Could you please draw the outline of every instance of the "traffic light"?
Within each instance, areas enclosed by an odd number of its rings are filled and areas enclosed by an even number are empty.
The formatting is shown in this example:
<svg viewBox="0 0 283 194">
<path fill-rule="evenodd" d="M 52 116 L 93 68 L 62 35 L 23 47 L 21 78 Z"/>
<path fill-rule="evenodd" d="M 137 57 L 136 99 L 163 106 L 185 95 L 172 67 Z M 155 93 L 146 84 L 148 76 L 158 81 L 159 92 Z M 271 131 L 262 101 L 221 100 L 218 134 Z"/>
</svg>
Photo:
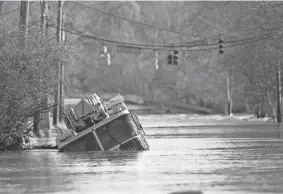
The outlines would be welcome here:
<svg viewBox="0 0 283 194">
<path fill-rule="evenodd" d="M 107 66 L 110 66 L 111 64 L 111 57 L 110 53 L 107 53 L 106 56 L 106 61 L 107 59 L 106 63 L 107 61 Z"/>
<path fill-rule="evenodd" d="M 110 66 L 111 64 L 111 56 L 109 52 L 108 53 L 108 49 L 107 46 L 103 44 L 101 48 L 100 49 L 100 57 L 103 59 L 104 63 L 103 61 L 104 65 L 106 62 L 106 66 Z"/>
<path fill-rule="evenodd" d="M 223 48 L 224 48 L 223 44 L 223 40 L 221 39 L 219 39 L 219 54 L 223 54 L 224 52 Z"/>
<path fill-rule="evenodd" d="M 173 61 L 173 65 L 178 65 L 178 51 L 176 50 L 172 53 L 174 54 Z"/>
<path fill-rule="evenodd" d="M 155 50 L 155 68 L 156 70 L 160 68 L 159 67 L 158 54 L 159 54 L 157 50 Z"/>
<path fill-rule="evenodd" d="M 167 61 L 168 65 L 172 65 L 173 63 L 173 58 L 172 54 L 169 54 L 168 57 L 168 63 Z"/>
<path fill-rule="evenodd" d="M 107 55 L 107 46 L 105 46 L 104 43 L 100 50 L 100 56 L 103 57 L 106 53 Z"/>
</svg>

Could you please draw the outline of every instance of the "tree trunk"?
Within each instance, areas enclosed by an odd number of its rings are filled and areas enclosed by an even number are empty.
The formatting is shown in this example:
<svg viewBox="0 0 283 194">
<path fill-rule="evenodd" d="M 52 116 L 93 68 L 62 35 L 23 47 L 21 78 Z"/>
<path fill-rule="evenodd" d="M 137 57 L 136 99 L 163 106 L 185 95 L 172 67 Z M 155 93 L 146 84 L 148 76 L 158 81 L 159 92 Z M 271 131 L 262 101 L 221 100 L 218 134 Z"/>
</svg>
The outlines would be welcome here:
<svg viewBox="0 0 283 194">
<path fill-rule="evenodd" d="M 249 113 L 251 113 L 251 109 L 248 101 L 246 101 L 246 111 Z"/>
<path fill-rule="evenodd" d="M 34 113 L 34 116 L 33 129 L 34 134 L 39 135 L 39 129 L 40 115 L 40 111 L 39 113 L 38 111 Z"/>
<path fill-rule="evenodd" d="M 276 114 L 276 110 L 273 103 L 272 103 L 270 95 L 270 92 L 267 92 L 268 102 L 270 107 L 272 111 L 272 116 L 273 122 L 275 120 Z"/>
</svg>

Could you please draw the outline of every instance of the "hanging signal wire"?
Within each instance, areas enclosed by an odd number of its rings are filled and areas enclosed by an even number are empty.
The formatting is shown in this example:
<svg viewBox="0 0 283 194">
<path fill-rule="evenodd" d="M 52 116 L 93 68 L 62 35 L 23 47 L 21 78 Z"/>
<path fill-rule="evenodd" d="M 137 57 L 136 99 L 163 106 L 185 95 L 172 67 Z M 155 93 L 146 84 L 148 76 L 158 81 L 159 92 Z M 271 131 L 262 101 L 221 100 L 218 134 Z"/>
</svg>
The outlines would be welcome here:
<svg viewBox="0 0 283 194">
<path fill-rule="evenodd" d="M 185 47 L 186 48 L 200 47 L 209 46 L 218 46 L 218 43 L 208 44 L 198 44 L 187 46 L 189 45 L 152 45 L 144 44 L 130 43 L 117 41 L 100 38 L 85 34 L 84 33 L 77 30 L 75 30 L 76 32 L 71 31 L 65 28 L 63 30 L 69 33 L 78 35 L 86 37 L 102 42 L 106 42 L 110 44 L 114 44 L 115 45 L 120 44 L 120 46 L 125 46 L 133 48 L 141 49 L 145 49 L 152 50 L 152 49 L 157 50 L 165 50 L 161 48 L 168 48 L 173 49 Z M 250 39 L 253 43 L 253 40 L 262 38 L 264 39 L 272 37 L 274 34 L 269 33 L 269 34 L 259 36 L 250 38 L 240 39 L 233 41 L 231 41 L 225 42 L 225 47 L 229 47 L 234 46 L 234 44 L 230 46 L 226 44 L 235 43 L 242 42 L 242 43 L 238 45 L 245 44 L 246 41 L 250 41 Z M 209 51 L 210 49 L 210 48 L 208 49 Z M 207 50 L 206 49 L 202 49 L 205 50 Z"/>
<path fill-rule="evenodd" d="M 94 38 L 98 41 L 102 41 L 103 42 L 119 44 L 128 46 L 129 47 L 134 47 L 136 46 L 140 48 L 143 47 L 152 47 L 156 49 L 154 50 L 160 50 L 159 47 L 162 48 L 170 48 L 172 49 L 177 47 L 178 48 L 183 48 L 181 47 L 188 48 L 196 47 L 213 46 L 218 46 L 219 43 L 213 43 L 199 44 L 195 44 L 191 45 L 185 44 L 177 45 L 179 44 L 173 45 L 175 44 L 169 45 L 152 45 L 148 44 L 130 43 L 117 41 L 94 37 L 90 35 L 87 35 L 84 33 L 74 29 L 76 32 L 69 32 L 71 31 L 65 28 L 66 32 L 73 33 L 73 34 L 77 33 L 79 34 L 87 37 L 88 36 L 92 38 L 93 40 Z M 242 42 L 259 38 L 263 38 L 271 36 L 272 32 L 275 32 L 279 29 L 274 29 L 267 33 L 266 34 L 248 38 L 241 39 L 230 41 L 225 41 L 225 45 L 232 43 Z M 50 16 L 52 21 L 52 18 L 55 19 L 54 17 Z M 194 42 L 196 41 L 191 41 Z"/>
<path fill-rule="evenodd" d="M 229 61 L 233 60 L 231 61 L 233 62 L 243 53 L 248 50 L 249 51 L 245 54 L 247 55 L 243 57 L 246 57 L 243 59 L 246 59 L 248 55 L 249 54 L 250 54 L 253 49 L 248 49 L 248 47 L 241 49 L 239 52 L 228 59 L 226 59 L 223 63 L 225 66 Z M 280 37 L 279 35 L 276 39 L 278 38 L 282 38 L 282 34 Z M 267 38 L 262 39 L 260 40 L 268 39 L 268 36 Z M 252 41 L 248 43 L 254 42 L 256 41 Z M 236 46 L 242 45 L 244 44 L 240 44 Z M 271 38 L 270 36 L 269 38 Z"/>
<path fill-rule="evenodd" d="M 127 45 L 131 45 L 136 46 L 136 45 L 148 47 L 150 46 L 153 47 L 167 47 L 163 45 L 154 45 L 144 44 L 130 43 L 126 43 Z M 186 45 L 182 44 L 178 44 L 170 46 L 170 47 L 174 46 L 172 47 L 187 47 Z M 78 33 L 84 34 L 84 33 L 77 30 L 74 30 Z M 52 18 L 56 21 L 56 19 L 54 17 L 50 16 Z M 105 42 L 109 42 L 110 43 L 109 41 L 105 41 Z M 76 3 L 78 2 L 73 2 Z M 145 25 L 147 25 L 146 23 Z M 154 28 L 156 28 L 155 26 Z"/>
<path fill-rule="evenodd" d="M 241 43 L 229 45 L 224 47 L 227 48 L 237 46 L 243 45 L 255 42 L 264 40 L 272 38 L 275 35 L 268 35 L 270 36 L 266 36 L 261 38 L 257 37 L 258 38 L 250 41 L 246 41 L 246 42 L 241 41 Z"/>
<path fill-rule="evenodd" d="M 269 39 L 273 37 L 273 35 L 271 35 L 266 37 L 260 38 L 258 38 L 253 40 L 240 43 L 236 44 L 230 45 L 225 46 L 225 48 L 229 48 L 237 46 L 239 46 L 252 43 L 255 42 L 264 40 Z M 210 50 L 214 50 L 219 49 L 218 45 L 217 47 L 207 48 L 191 49 L 176 49 L 179 51 L 199 51 Z M 172 49 L 168 50 L 169 49 L 159 49 L 157 50 L 166 51 L 172 51 Z"/>
<path fill-rule="evenodd" d="M 123 42 L 115 41 L 106 39 L 98 38 L 93 36 L 87 35 L 81 32 L 74 32 L 69 30 L 65 28 L 62 28 L 62 30 L 71 34 L 77 35 L 83 37 L 92 39 L 98 42 L 104 43 L 106 42 L 111 45 L 123 47 L 127 47 L 135 49 L 151 50 L 166 51 L 172 51 L 170 50 L 175 49 L 177 48 L 171 45 L 167 46 L 165 46 L 165 45 L 160 48 L 154 47 L 157 45 L 152 45 L 150 48 L 150 45 L 135 44 Z M 56 29 L 57 28 L 53 25 L 49 25 L 52 27 Z M 161 48 L 172 48 L 166 50 Z M 202 49 L 205 50 L 211 50 L 211 48 L 207 49 Z M 213 49 L 215 49 L 214 47 Z"/>
<path fill-rule="evenodd" d="M 219 48 L 217 47 L 208 48 L 190 49 L 176 49 L 175 47 L 169 46 L 171 45 L 162 48 L 150 47 L 145 47 L 142 45 L 137 44 L 133 45 L 124 42 L 120 42 L 111 40 L 103 39 L 88 35 L 85 34 L 80 32 L 74 32 L 65 28 L 62 29 L 62 30 L 71 34 L 72 34 L 84 37 L 89 38 L 102 43 L 106 42 L 109 44 L 122 47 L 127 47 L 135 49 L 151 50 L 166 51 L 172 51 L 172 49 L 174 49 L 180 51 L 195 51 L 210 50 L 214 50 Z M 249 41 L 244 41 L 246 42 L 240 41 L 239 42 L 241 43 L 236 44 L 236 42 L 234 41 L 232 42 L 235 42 L 235 44 L 229 45 L 225 45 L 225 48 L 233 47 L 241 45 L 249 44 L 250 43 L 259 41 L 271 38 L 275 35 L 272 34 L 268 36 L 267 35 L 259 37 L 254 37 L 253 39 L 249 39 Z M 196 45 L 199 46 L 209 46 L 207 45 Z M 51 27 L 56 28 L 54 25 L 51 25 Z M 217 45 L 219 44 L 215 44 L 214 46 Z"/>
</svg>

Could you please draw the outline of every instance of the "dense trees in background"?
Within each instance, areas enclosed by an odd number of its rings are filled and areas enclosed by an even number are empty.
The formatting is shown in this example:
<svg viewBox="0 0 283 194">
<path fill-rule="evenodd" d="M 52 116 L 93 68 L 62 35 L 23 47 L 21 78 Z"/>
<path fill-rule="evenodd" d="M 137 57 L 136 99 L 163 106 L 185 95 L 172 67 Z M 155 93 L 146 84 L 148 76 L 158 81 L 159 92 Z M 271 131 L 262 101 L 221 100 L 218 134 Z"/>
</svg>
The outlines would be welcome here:
<svg viewBox="0 0 283 194">
<path fill-rule="evenodd" d="M 219 57 L 217 49 L 206 51 L 188 51 L 179 53 L 179 66 L 167 66 L 167 59 L 168 51 L 160 51 L 158 59 L 160 68 L 155 71 L 155 59 L 154 51 L 144 50 L 138 55 L 132 54 L 125 54 L 117 52 L 117 46 L 107 45 L 112 55 L 112 65 L 106 68 L 99 55 L 99 49 L 103 43 L 96 42 L 86 38 L 75 37 L 80 40 L 78 50 L 80 56 L 81 56 L 77 66 L 71 76 L 73 87 L 83 91 L 98 91 L 130 93 L 153 98 L 156 100 L 174 100 L 186 103 L 203 105 L 204 106 L 214 104 L 224 105 L 223 102 L 226 97 L 224 77 L 218 75 L 222 72 L 215 72 L 215 66 L 221 71 L 221 63 L 223 59 Z M 69 27 L 79 31 L 102 38 L 125 42 L 145 44 L 163 44 L 168 45 L 176 43 L 186 44 L 187 42 L 208 37 L 212 37 L 216 43 L 222 28 L 217 25 L 217 18 L 213 21 L 208 20 L 212 16 L 218 14 L 217 10 L 221 7 L 228 7 L 228 4 L 220 5 L 216 3 L 207 3 L 207 4 L 188 2 L 130 2 L 102 2 L 98 3 L 88 2 L 83 2 L 84 5 L 102 10 L 107 13 L 119 16 L 119 17 L 114 17 L 96 12 L 81 6 L 81 5 L 69 2 L 66 6 L 70 11 L 69 18 L 71 21 Z M 137 24 L 123 20 L 120 17 L 152 25 L 157 27 L 156 29 L 146 26 Z M 82 10 L 81 16 L 77 16 L 70 14 Z M 174 33 L 170 31 L 183 32 L 181 33 Z M 219 110 L 224 110 L 222 106 Z M 225 16 L 225 12 L 221 14 Z M 217 16 L 221 19 L 221 15 Z"/>
<path fill-rule="evenodd" d="M 245 98 L 250 104 L 258 109 L 259 113 L 263 116 L 265 115 L 265 111 L 269 112 L 269 116 L 275 116 L 278 97 L 282 95 L 278 89 L 278 85 L 283 80 L 277 80 L 282 78 L 281 72 L 282 66 L 282 52 L 283 46 L 281 42 L 282 40 L 282 24 L 280 24 L 281 19 L 283 16 L 283 4 L 280 2 L 269 2 L 251 3 L 251 2 L 243 6 L 241 12 L 246 16 L 236 22 L 239 27 L 239 31 L 252 34 L 258 37 L 261 41 L 251 43 L 244 48 L 246 55 L 240 57 L 241 61 L 238 68 L 246 80 L 245 83 Z"/>
<path fill-rule="evenodd" d="M 69 68 L 68 73 L 70 81 L 69 95 L 88 92 L 120 92 L 124 94 L 136 94 L 158 100 L 170 100 L 212 108 L 217 112 L 224 112 L 227 99 L 226 75 L 229 69 L 232 84 L 234 111 L 252 111 L 258 107 L 273 115 L 276 102 L 276 80 L 278 69 L 281 65 L 281 54 L 282 50 L 281 41 L 282 32 L 281 28 L 282 8 L 282 2 L 153 2 L 106 2 L 98 2 L 94 1 L 84 2 L 73 2 L 65 1 L 64 9 L 65 28 L 71 31 L 79 32 L 103 39 L 140 44 L 163 44 L 167 45 L 179 43 L 184 44 L 194 40 L 208 38 L 210 42 L 217 43 L 221 36 L 224 41 L 224 54 L 220 56 L 216 45 L 214 50 L 201 50 L 207 47 L 194 47 L 194 51 L 179 52 L 179 66 L 167 66 L 167 59 L 168 51 L 158 51 L 159 69 L 155 70 L 155 55 L 153 50 L 143 50 L 138 54 L 126 54 L 120 53 L 117 45 L 109 44 L 105 42 L 111 55 L 112 61 L 111 66 L 106 66 L 104 61 L 100 56 L 100 49 L 103 43 L 90 38 L 67 33 L 67 39 L 72 41 L 78 57 L 75 62 L 75 66 Z M 40 9 L 39 2 L 35 2 L 30 6 L 31 23 L 37 22 L 40 18 Z M 57 2 L 50 2 L 50 14 L 53 24 L 56 24 Z M 2 6 L 2 12 L 19 7 L 20 2 L 5 2 Z M 15 12 L 4 17 L 10 18 L 12 24 L 18 23 L 19 13 Z M 235 41 L 236 46 L 227 47 L 225 43 Z M 139 22 L 154 26 L 157 28 L 137 24 Z M 239 39 L 250 39 L 245 41 L 238 41 Z M 250 37 L 259 37 L 254 39 Z"/>
</svg>

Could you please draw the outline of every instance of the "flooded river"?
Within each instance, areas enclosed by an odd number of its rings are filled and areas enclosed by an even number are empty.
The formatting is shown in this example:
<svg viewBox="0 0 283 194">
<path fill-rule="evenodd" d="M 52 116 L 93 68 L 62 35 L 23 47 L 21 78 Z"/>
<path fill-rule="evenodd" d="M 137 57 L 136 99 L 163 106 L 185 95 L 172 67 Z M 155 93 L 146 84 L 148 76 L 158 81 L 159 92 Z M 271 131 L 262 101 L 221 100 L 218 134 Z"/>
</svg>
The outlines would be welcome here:
<svg viewBox="0 0 283 194">
<path fill-rule="evenodd" d="M 158 128 L 144 128 L 152 150 L 138 153 L 129 152 L 96 153 L 92 152 L 78 153 L 59 153 L 53 150 L 12 152 L 0 153 L 0 194 L 21 193 L 36 194 L 45 193 L 56 194 L 62 193 L 70 194 L 117 193 L 126 194 L 131 193 L 162 194 L 179 191 L 194 190 L 201 190 L 204 194 L 221 193 L 245 194 L 252 193 L 283 193 L 283 140 L 278 139 L 278 131 L 275 125 L 246 125 L 242 124 L 230 126 L 226 125 L 213 126 L 206 122 L 207 126 L 168 127 Z"/>
</svg>

